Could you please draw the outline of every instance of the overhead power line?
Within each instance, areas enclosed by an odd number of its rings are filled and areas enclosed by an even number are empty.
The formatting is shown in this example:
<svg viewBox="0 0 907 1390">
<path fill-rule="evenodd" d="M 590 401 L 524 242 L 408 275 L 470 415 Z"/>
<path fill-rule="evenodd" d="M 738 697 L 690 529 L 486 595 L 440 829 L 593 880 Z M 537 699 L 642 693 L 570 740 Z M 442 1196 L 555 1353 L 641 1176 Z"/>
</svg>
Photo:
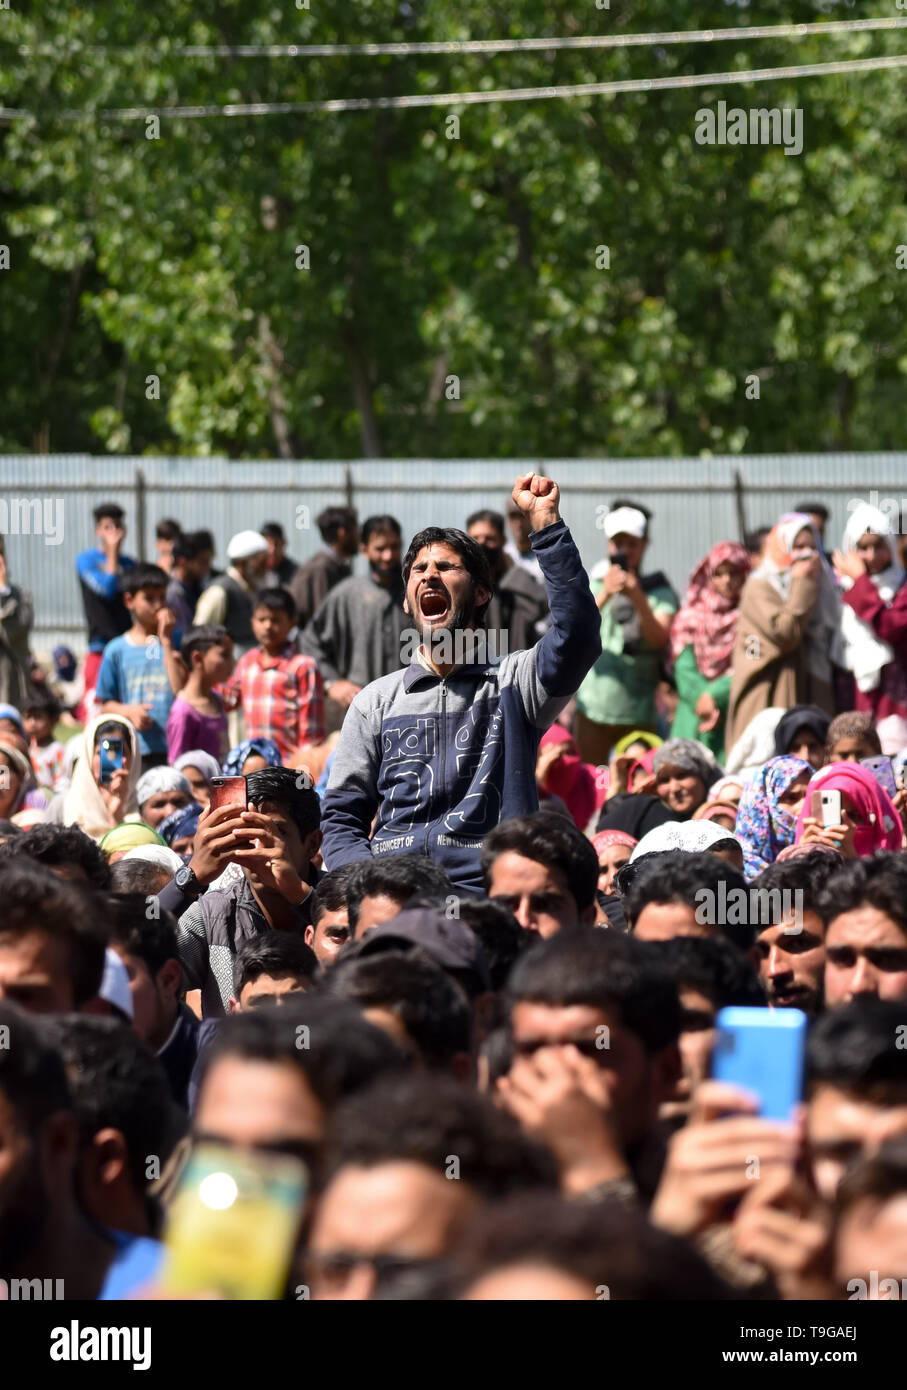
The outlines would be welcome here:
<svg viewBox="0 0 907 1390">
<path fill-rule="evenodd" d="M 728 85 L 739 85 L 796 78 L 897 69 L 907 66 L 907 54 L 865 59 L 706 74 L 680 75 L 661 78 L 620 80 L 583 84 L 383 97 L 329 99 L 304 102 L 266 103 L 156 107 L 149 106 L 100 110 L 89 114 L 98 119 L 136 120 L 153 116 L 190 119 L 223 116 L 229 117 L 280 114 L 310 114 L 379 109 L 405 109 L 553 99 Z M 32 114 L 23 109 L 0 108 L 0 119 L 18 119 Z M 85 120 L 85 111 L 67 110 L 52 114 L 53 119 Z"/>
<path fill-rule="evenodd" d="M 861 20 L 833 21 L 651 33 L 515 39 L 428 41 L 349 44 L 298 44 L 174 45 L 159 49 L 147 45 L 147 50 L 171 57 L 247 57 L 288 58 L 358 56 L 465 55 L 564 50 L 581 50 L 702 43 L 768 38 L 789 39 L 902 29 L 907 26 L 906 17 L 880 17 Z M 93 45 L 75 45 L 71 51 L 86 54 L 130 53 L 144 50 Z M 50 55 L 61 52 L 53 45 L 19 45 L 19 54 L 44 53 Z"/>
</svg>

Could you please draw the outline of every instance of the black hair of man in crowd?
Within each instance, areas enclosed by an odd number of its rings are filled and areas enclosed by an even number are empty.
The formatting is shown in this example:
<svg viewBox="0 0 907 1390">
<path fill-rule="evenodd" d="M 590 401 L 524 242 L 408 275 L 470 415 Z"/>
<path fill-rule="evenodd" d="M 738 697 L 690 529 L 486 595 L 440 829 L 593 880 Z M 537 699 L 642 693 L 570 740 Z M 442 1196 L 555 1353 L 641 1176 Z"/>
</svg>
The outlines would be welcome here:
<svg viewBox="0 0 907 1390">
<path fill-rule="evenodd" d="M 359 862 L 355 866 L 356 872 L 351 875 L 347 892 L 347 904 L 351 934 L 354 938 L 360 930 L 361 907 L 365 899 L 387 898 L 394 906 L 394 910 L 380 917 L 380 921 L 389 920 L 414 897 L 443 897 L 454 892 L 453 886 L 445 870 L 428 857 L 414 854 L 396 854 Z M 370 919 L 368 926 L 378 924 Z"/>
<path fill-rule="evenodd" d="M 27 935 L 38 939 L 31 963 L 24 961 L 25 976 L 0 969 L 0 996 L 30 1012 L 68 1012 L 81 1009 L 98 995 L 103 973 L 106 933 L 99 919 L 99 897 L 86 887 L 62 880 L 46 867 L 24 858 L 0 863 L 0 960 L 6 947 L 12 951 L 12 961 L 19 961 L 17 946 Z"/>
<path fill-rule="evenodd" d="M 0 846 L 0 863 L 6 860 L 18 860 L 23 856 L 52 870 L 67 870 L 57 876 L 84 883 L 101 892 L 110 888 L 111 870 L 106 856 L 94 840 L 76 825 L 61 826 L 44 823 L 37 825 Z"/>
<path fill-rule="evenodd" d="M 642 940 L 657 941 L 680 935 L 722 935 L 743 951 L 751 948 L 754 932 L 750 924 L 749 895 L 745 877 L 731 865 L 708 852 L 690 853 L 672 851 L 646 857 L 623 899 L 624 909 L 632 931 Z"/>
</svg>

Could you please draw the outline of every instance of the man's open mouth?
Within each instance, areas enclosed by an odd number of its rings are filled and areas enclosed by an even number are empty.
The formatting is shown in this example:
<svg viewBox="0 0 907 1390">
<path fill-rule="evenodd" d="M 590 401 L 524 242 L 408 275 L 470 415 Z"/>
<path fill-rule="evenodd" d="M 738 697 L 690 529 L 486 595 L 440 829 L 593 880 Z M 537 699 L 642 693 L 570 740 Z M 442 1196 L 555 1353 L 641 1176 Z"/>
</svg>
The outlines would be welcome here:
<svg viewBox="0 0 907 1390">
<path fill-rule="evenodd" d="M 446 591 L 442 589 L 427 589 L 422 591 L 419 597 L 420 612 L 423 619 L 430 621 L 444 620 L 450 611 L 450 602 Z"/>
</svg>

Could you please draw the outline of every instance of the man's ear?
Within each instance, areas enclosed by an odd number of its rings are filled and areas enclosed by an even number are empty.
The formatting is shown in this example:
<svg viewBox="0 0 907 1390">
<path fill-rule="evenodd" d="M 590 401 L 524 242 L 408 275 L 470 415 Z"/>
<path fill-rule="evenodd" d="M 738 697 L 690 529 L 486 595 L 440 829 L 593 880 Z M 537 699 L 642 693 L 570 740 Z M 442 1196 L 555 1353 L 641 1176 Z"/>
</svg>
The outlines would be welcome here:
<svg viewBox="0 0 907 1390">
<path fill-rule="evenodd" d="M 476 590 L 475 594 L 474 609 L 486 609 L 492 598 L 492 591 L 483 585 L 479 585 Z"/>
<path fill-rule="evenodd" d="M 121 1131 L 113 1127 L 105 1127 L 94 1135 L 91 1142 L 91 1161 L 96 1175 L 103 1186 L 110 1186 L 121 1178 L 128 1169 L 128 1154 L 126 1142 Z"/>
<path fill-rule="evenodd" d="M 583 909 L 579 915 L 580 924 L 586 926 L 594 926 L 596 918 L 596 903 L 594 899 L 592 904 Z"/>
<path fill-rule="evenodd" d="M 304 935 L 304 941 L 309 947 L 313 947 L 315 932 L 314 926 L 309 925 L 305 928 Z"/>
<path fill-rule="evenodd" d="M 182 968 L 179 960 L 175 958 L 169 958 L 157 973 L 155 983 L 158 990 L 172 997 L 179 995 L 182 979 Z"/>
<path fill-rule="evenodd" d="M 402 607 L 404 612 L 408 616 L 410 616 L 410 610 L 408 602 L 408 597 L 404 596 Z"/>
<path fill-rule="evenodd" d="M 304 844 L 304 848 L 307 861 L 311 861 L 318 852 L 321 847 L 323 839 L 323 832 L 320 828 L 310 832 L 306 837 Z"/>
<path fill-rule="evenodd" d="M 242 1011 L 241 1006 L 236 997 L 231 995 L 231 996 L 228 1002 L 228 1013 L 233 1014 Z"/>
<path fill-rule="evenodd" d="M 683 1073 L 682 1061 L 678 1043 L 673 1043 L 662 1049 L 653 1060 L 654 1075 L 655 1099 L 660 1103 L 670 1100 L 674 1097 L 677 1085 Z"/>
</svg>

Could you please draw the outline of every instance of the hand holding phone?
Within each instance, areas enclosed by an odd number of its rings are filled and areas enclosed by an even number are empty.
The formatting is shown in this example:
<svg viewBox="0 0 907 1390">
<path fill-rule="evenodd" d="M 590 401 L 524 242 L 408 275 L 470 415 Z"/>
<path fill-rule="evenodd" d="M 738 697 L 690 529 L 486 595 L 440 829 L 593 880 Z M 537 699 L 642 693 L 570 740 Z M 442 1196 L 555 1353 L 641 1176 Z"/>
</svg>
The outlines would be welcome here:
<svg viewBox="0 0 907 1390">
<path fill-rule="evenodd" d="M 866 757 L 860 760 L 862 766 L 866 767 L 873 775 L 892 800 L 896 797 L 898 789 L 893 770 L 891 760 L 887 755 Z"/>
<path fill-rule="evenodd" d="M 247 804 L 246 778 L 242 776 L 214 776 L 211 780 L 210 808 L 212 811 L 222 807 L 235 805 L 245 808 Z"/>
<path fill-rule="evenodd" d="M 124 742 L 121 738 L 106 737 L 101 739 L 99 744 L 100 762 L 100 781 L 102 785 L 109 785 L 115 772 L 123 770 Z"/>
<path fill-rule="evenodd" d="M 164 1238 L 166 1253 L 162 1279 L 163 1292 L 172 1295 L 215 1293 L 229 1299 L 276 1300 L 282 1295 L 291 1264 L 308 1187 L 308 1173 L 300 1159 L 259 1152 L 250 1154 L 215 1144 L 200 1144 L 194 1149 L 171 1206 Z"/>
<path fill-rule="evenodd" d="M 716 1019 L 717 1037 L 712 1059 L 712 1078 L 740 1087 L 757 1097 L 761 1117 L 787 1122 L 803 1094 L 807 1016 L 798 1009 L 772 1009 L 756 1007 L 729 1007 L 719 1011 Z"/>
<path fill-rule="evenodd" d="M 825 828 L 843 826 L 843 807 L 841 791 L 836 789 L 819 789 L 813 791 L 810 798 L 811 816 Z"/>
</svg>

